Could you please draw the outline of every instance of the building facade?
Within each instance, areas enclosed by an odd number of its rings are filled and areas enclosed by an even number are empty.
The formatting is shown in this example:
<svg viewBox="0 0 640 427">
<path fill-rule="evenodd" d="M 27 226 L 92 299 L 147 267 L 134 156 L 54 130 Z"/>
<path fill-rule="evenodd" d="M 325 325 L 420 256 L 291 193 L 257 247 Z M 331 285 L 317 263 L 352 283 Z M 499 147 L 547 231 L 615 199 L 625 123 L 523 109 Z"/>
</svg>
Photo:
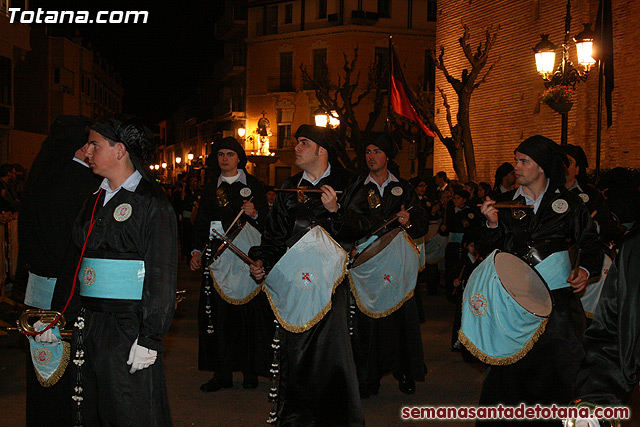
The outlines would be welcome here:
<svg viewBox="0 0 640 427">
<path fill-rule="evenodd" d="M 366 87 L 368 70 L 375 60 L 388 61 L 389 36 L 393 36 L 394 47 L 404 68 L 405 78 L 411 87 L 417 89 L 426 76 L 433 74 L 433 63 L 427 58 L 426 51 L 434 48 L 436 2 L 428 0 L 381 1 L 369 0 L 328 0 L 262 1 L 249 1 L 246 46 L 246 120 L 237 120 L 237 126 L 246 128 L 245 148 L 249 153 L 259 150 L 258 121 L 264 118 L 270 121 L 271 135 L 268 148 L 279 157 L 278 162 L 271 166 L 269 181 L 277 186 L 287 177 L 296 172 L 293 150 L 295 143 L 293 134 L 300 124 L 313 123 L 319 104 L 314 90 L 304 83 L 300 66 L 304 66 L 313 77 L 327 72 L 332 83 L 337 83 L 346 59 L 352 61 L 357 48 L 357 70 L 353 75 L 359 74 L 359 88 Z M 358 107 L 355 114 L 362 129 L 373 107 L 373 97 L 367 97 Z M 409 149 L 402 150 L 398 160 L 404 177 L 409 177 Z M 383 110 L 373 130 L 383 130 L 387 113 L 385 100 Z"/>
<path fill-rule="evenodd" d="M 491 181 L 496 169 L 503 161 L 513 161 L 513 151 L 522 140 L 534 134 L 540 134 L 561 143 L 561 116 L 538 101 L 545 88 L 543 81 L 537 72 L 532 48 L 540 41 L 540 34 L 547 33 L 551 41 L 557 45 L 556 62 L 560 62 L 567 2 L 551 0 L 472 2 L 465 0 L 440 0 L 435 44 L 445 47 L 445 63 L 450 73 L 459 79 L 463 69 L 470 67 L 461 50 L 457 40 L 462 34 L 461 22 L 468 25 L 472 33 L 472 47 L 484 40 L 484 30 L 490 26 L 498 33 L 497 41 L 490 53 L 488 64 L 496 63 L 486 82 L 473 92 L 470 109 L 471 127 L 479 180 Z M 613 95 L 613 125 L 608 129 L 606 125 L 606 114 L 603 106 L 601 168 L 640 167 L 640 151 L 635 148 L 637 116 L 640 100 L 640 90 L 636 84 L 635 71 L 640 60 L 634 52 L 639 43 L 637 20 L 640 16 L 640 3 L 632 1 L 613 1 L 613 13 L 615 88 Z M 596 167 L 598 68 L 596 64 L 585 82 L 577 84 L 575 102 L 568 116 L 568 143 L 581 146 L 586 151 L 591 171 Z M 583 29 L 582 23 L 591 23 L 594 28 L 599 0 L 572 0 L 571 5 L 571 37 Z M 454 177 L 451 160 L 444 145 L 436 139 L 434 150 L 434 170 L 444 170 Z M 436 97 L 435 118 L 439 128 L 449 134 L 442 100 Z M 450 100 L 455 99 L 455 94 L 441 72 L 436 71 L 436 87 L 444 89 Z M 577 52 L 572 42 L 569 49 L 570 59 L 577 66 Z M 451 102 L 454 118 L 457 104 Z"/>
</svg>

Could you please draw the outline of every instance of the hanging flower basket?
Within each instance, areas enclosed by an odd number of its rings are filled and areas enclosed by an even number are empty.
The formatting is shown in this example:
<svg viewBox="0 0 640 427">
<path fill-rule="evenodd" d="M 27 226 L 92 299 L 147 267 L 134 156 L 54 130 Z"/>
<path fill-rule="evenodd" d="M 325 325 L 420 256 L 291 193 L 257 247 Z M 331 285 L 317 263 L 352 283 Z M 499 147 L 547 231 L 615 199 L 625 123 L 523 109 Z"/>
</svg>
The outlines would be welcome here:
<svg viewBox="0 0 640 427">
<path fill-rule="evenodd" d="M 549 107 L 560 114 L 567 113 L 570 111 L 573 105 L 573 102 L 560 102 L 548 101 L 546 102 L 545 102 Z"/>
<path fill-rule="evenodd" d="M 571 110 L 573 103 L 575 92 L 570 86 L 557 85 L 549 87 L 540 97 L 539 100 L 547 105 L 555 111 L 562 114 L 567 113 Z"/>
</svg>

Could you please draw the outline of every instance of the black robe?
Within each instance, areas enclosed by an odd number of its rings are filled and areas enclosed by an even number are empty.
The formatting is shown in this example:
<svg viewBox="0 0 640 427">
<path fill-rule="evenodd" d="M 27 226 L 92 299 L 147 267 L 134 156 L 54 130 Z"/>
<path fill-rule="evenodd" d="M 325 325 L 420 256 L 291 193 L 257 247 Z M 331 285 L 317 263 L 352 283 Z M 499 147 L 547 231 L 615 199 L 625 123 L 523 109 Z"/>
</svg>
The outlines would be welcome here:
<svg viewBox="0 0 640 427">
<path fill-rule="evenodd" d="M 214 289 L 211 277 L 205 271 L 201 288 L 198 310 L 199 341 L 198 366 L 200 370 L 214 371 L 221 381 L 227 383 L 232 381 L 232 372 L 240 371 L 251 376 L 255 375 L 270 376 L 269 371 L 272 360 L 272 352 L 271 343 L 274 332 L 273 316 L 264 293 L 260 293 L 245 304 L 235 305 L 224 300 Z M 210 221 L 221 221 L 224 229 L 230 234 L 239 227 L 228 230 L 231 224 L 241 209 L 244 201 L 251 198 L 258 215 L 255 220 L 243 214 L 239 222 L 247 222 L 261 232 L 268 213 L 266 194 L 263 184 L 255 177 L 245 172 L 247 185 L 239 181 L 229 184 L 223 181 L 218 188 L 218 176 L 205 186 L 193 229 L 193 249 L 201 250 L 209 239 Z M 225 207 L 219 205 L 216 190 L 223 190 L 228 203 Z M 207 300 L 211 305 L 211 319 L 214 333 L 208 333 L 209 316 L 206 312 Z M 222 242 L 218 239 L 213 239 L 211 246 L 214 252 Z M 212 292 L 208 299 L 205 292 L 207 285 Z M 252 192 L 244 197 L 240 192 L 246 193 L 246 187 Z"/>
<path fill-rule="evenodd" d="M 95 210 L 95 225 L 86 243 L 85 258 L 127 259 L 144 260 L 145 274 L 141 300 L 81 297 L 85 320 L 82 335 L 85 362 L 81 367 L 83 394 L 81 409 L 84 424 L 88 426 L 107 425 L 130 426 L 166 426 L 171 424 L 162 354 L 164 347 L 161 341 L 169 328 L 175 308 L 177 272 L 177 224 L 173 208 L 160 188 L 143 178 L 133 193 L 123 188 L 103 207 L 104 192 L 93 196 L 86 201 L 74 227 L 74 241 L 80 248 L 84 244 L 94 206 Z M 156 363 L 131 375 L 127 363 L 131 346 L 137 337 L 139 345 L 158 352 Z M 117 221 L 114 216 L 115 209 L 125 202 L 131 206 L 131 216 L 123 221 Z M 77 328 L 74 332 L 77 344 L 79 332 Z"/>
<path fill-rule="evenodd" d="M 294 333 L 281 330 L 280 386 L 278 392 L 278 426 L 360 426 L 364 425 L 355 366 L 349 338 L 348 317 L 348 285 L 344 280 L 336 289 L 332 299 L 332 308 L 319 323 L 303 333 Z M 338 196 L 339 210 L 332 214 L 323 207 L 318 193 L 307 193 L 309 200 L 305 203 L 299 203 L 295 192 L 280 192 L 268 217 L 260 246 L 252 248 L 249 254 L 253 259 L 262 260 L 267 271 L 273 266 L 296 241 L 307 232 L 311 223 L 322 226 L 348 253 L 353 242 L 362 237 L 370 230 L 370 224 L 365 214 L 367 207 L 366 195 L 361 184 L 362 180 L 343 169 L 332 168 L 330 175 L 314 185 L 305 180 L 300 185 L 317 189 L 326 184 L 343 193 Z M 284 181 L 283 188 L 296 188 L 300 183 L 302 172 Z"/>
<path fill-rule="evenodd" d="M 627 404 L 634 389 L 640 380 L 640 353 L 638 343 L 640 335 L 640 259 L 638 255 L 640 250 L 640 228 L 636 227 L 624 237 L 621 250 L 610 270 L 603 287 L 601 296 L 592 322 L 584 336 L 584 347 L 586 354 L 577 377 L 577 392 L 575 396 L 586 401 L 605 406 L 617 406 Z"/>
<path fill-rule="evenodd" d="M 78 262 L 79 252 L 71 238 L 73 224 L 85 198 L 97 187 L 101 179 L 92 173 L 91 169 L 73 160 L 75 152 L 87 142 L 87 127 L 92 122 L 84 116 L 58 116 L 52 125 L 50 131 L 33 163 L 25 185 L 18 221 L 19 253 L 17 275 L 17 283 L 25 287 L 29 271 L 42 277 L 57 278 L 51 305 L 51 310 L 62 311 L 70 294 L 74 270 Z M 56 425 L 70 425 L 73 411 L 71 373 L 73 369 L 69 366 L 60 380 L 53 386 L 45 388 L 37 381 L 31 359 L 27 352 L 27 426 Z M 68 329 L 72 328 L 78 308 L 72 305 L 65 313 Z"/>
<path fill-rule="evenodd" d="M 376 319 L 367 316 L 356 305 L 356 311 L 352 341 L 355 360 L 360 387 L 376 392 L 379 386 L 381 377 L 391 371 L 396 379 L 424 380 L 425 371 L 424 355 L 415 294 L 397 310 L 388 316 Z M 425 235 L 428 229 L 428 215 L 409 182 L 401 178 L 398 182 L 391 182 L 384 188 L 384 195 L 380 196 L 377 186 L 372 182 L 365 185 L 367 193 L 374 192 L 381 200 L 380 207 L 370 208 L 372 219 L 379 219 L 372 224 L 374 229 L 380 227 L 386 219 L 393 217 L 404 204 L 405 209 L 413 208 L 409 211 L 411 227 L 406 231 L 413 239 Z M 378 235 L 390 230 L 384 229 Z M 390 228 L 399 224 L 395 222 Z"/>
<path fill-rule="evenodd" d="M 570 287 L 550 291 L 554 306 L 545 331 L 530 351 L 521 359 L 513 364 L 502 366 L 490 366 L 486 371 L 479 404 L 483 406 L 502 405 L 516 406 L 523 402 L 528 405 L 568 404 L 575 395 L 575 381 L 579 365 L 584 354 L 582 343 L 585 319 L 580 301 Z M 482 227 L 482 235 L 476 245 L 484 256 L 497 247 L 523 258 L 528 251 L 530 243 L 540 244 L 546 241 L 562 242 L 553 252 L 569 249 L 574 243 L 581 252 L 580 266 L 586 268 L 592 276 L 599 273 L 602 261 L 602 248 L 586 208 L 581 199 L 563 187 L 547 188 L 536 214 L 531 209 L 523 210 L 527 215 L 521 219 L 509 209 L 499 209 L 499 225 L 494 229 Z M 553 203 L 560 199 L 566 200 L 568 208 L 565 212 L 554 212 Z M 500 196 L 499 201 L 512 200 L 515 189 Z M 505 425 L 497 420 L 476 423 L 478 425 Z M 526 425 L 562 425 L 556 422 L 531 422 Z"/>
</svg>

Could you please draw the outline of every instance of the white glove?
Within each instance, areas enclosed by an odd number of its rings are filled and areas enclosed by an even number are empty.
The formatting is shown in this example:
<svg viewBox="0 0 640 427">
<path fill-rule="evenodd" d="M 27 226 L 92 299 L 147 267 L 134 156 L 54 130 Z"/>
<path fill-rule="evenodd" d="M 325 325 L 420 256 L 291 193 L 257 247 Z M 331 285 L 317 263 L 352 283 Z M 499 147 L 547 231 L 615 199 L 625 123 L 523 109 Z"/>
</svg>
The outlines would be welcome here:
<svg viewBox="0 0 640 427">
<path fill-rule="evenodd" d="M 35 341 L 39 343 L 51 343 L 58 342 L 61 340 L 56 336 L 54 335 L 53 331 L 53 327 L 43 333 L 34 336 Z M 43 323 L 38 320 L 33 324 L 35 331 L 39 331 L 45 328 L 48 324 Z"/>
<path fill-rule="evenodd" d="M 130 373 L 132 374 L 139 370 L 145 369 L 154 364 L 157 358 L 157 351 L 149 349 L 145 347 L 138 345 L 138 340 L 137 337 L 132 345 L 127 363 L 129 365 L 131 365 Z"/>
</svg>

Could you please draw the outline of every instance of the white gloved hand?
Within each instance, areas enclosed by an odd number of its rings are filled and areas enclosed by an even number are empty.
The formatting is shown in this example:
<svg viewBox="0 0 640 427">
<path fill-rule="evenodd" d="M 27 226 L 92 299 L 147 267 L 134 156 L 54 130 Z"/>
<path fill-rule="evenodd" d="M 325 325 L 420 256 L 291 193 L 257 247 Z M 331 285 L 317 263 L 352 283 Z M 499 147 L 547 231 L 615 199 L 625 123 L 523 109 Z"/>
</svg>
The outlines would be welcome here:
<svg viewBox="0 0 640 427">
<path fill-rule="evenodd" d="M 138 339 L 136 338 L 130 350 L 129 357 L 127 363 L 129 365 L 131 365 L 130 373 L 132 374 L 139 370 L 145 369 L 154 364 L 157 358 L 157 351 L 149 349 L 145 347 L 138 345 Z"/>
<path fill-rule="evenodd" d="M 57 336 L 54 335 L 52 328 L 51 328 L 44 332 L 45 333 L 39 334 L 34 336 L 35 341 L 39 343 L 52 343 L 61 341 Z M 33 324 L 35 331 L 39 331 L 45 328 L 48 324 L 43 323 L 38 320 Z"/>
</svg>

